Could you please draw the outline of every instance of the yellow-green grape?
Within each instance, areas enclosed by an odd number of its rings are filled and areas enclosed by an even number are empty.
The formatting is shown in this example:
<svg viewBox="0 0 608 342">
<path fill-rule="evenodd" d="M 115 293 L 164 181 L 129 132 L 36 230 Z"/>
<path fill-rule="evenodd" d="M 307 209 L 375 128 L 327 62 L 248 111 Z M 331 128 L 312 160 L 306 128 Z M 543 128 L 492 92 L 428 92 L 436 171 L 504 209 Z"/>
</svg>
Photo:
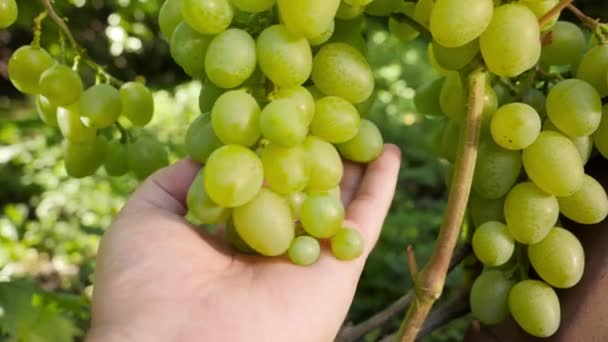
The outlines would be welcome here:
<svg viewBox="0 0 608 342">
<path fill-rule="evenodd" d="M 464 45 L 452 48 L 443 46 L 435 41 L 432 42 L 433 46 L 433 51 L 435 59 L 443 68 L 450 70 L 459 70 L 468 65 L 479 52 L 479 41 L 476 39 Z"/>
<path fill-rule="evenodd" d="M 301 191 L 306 187 L 310 176 L 310 167 L 307 160 L 306 150 L 301 146 L 297 146 L 290 148 L 286 148 L 272 144 L 265 146 L 261 153 L 261 159 L 264 169 L 264 177 L 270 189 L 277 193 L 285 195 Z"/>
<path fill-rule="evenodd" d="M 388 25 L 390 33 L 397 37 L 399 39 L 404 42 L 408 42 L 413 40 L 417 38 L 420 34 L 418 30 L 406 22 L 399 21 L 390 16 Z M 410 16 L 408 17 L 413 17 L 414 15 L 416 4 L 413 2 L 405 2 L 398 8 L 397 13 L 401 13 Z"/>
<path fill-rule="evenodd" d="M 416 2 L 414 14 L 414 19 L 420 23 L 424 26 L 428 28 L 430 26 L 430 22 L 431 14 L 435 4 L 435 0 L 420 0 Z"/>
<path fill-rule="evenodd" d="M 297 36 L 309 39 L 316 37 L 327 30 L 330 26 L 336 14 L 341 0 L 277 0 L 279 12 L 282 21 L 286 26 L 288 30 Z"/>
<path fill-rule="evenodd" d="M 490 71 L 500 76 L 507 77 L 515 77 L 536 65 L 540 57 L 541 50 L 540 31 L 537 18 L 528 7 L 517 4 L 507 4 L 496 8 L 490 24 L 480 38 L 480 48 L 484 59 Z"/>
<path fill-rule="evenodd" d="M 591 135 L 599 126 L 602 115 L 602 101 L 597 91 L 588 83 L 584 81 L 575 79 L 571 79 L 560 82 L 551 89 L 547 97 L 547 104 L 546 109 L 549 117 L 554 125 L 567 135 L 574 137 L 578 137 Z"/>
<path fill-rule="evenodd" d="M 272 143 L 284 147 L 293 147 L 302 143 L 306 137 L 308 132 L 307 123 L 302 115 L 295 102 L 287 99 L 281 99 L 269 103 L 263 110 L 260 116 L 259 126 L 264 137 Z"/>
<path fill-rule="evenodd" d="M 494 6 L 492 0 L 437 0 L 432 11 L 430 21 L 430 29 L 434 39 L 443 46 L 448 47 L 456 47 L 464 45 L 478 38 L 487 28 L 492 18 Z"/>
<path fill-rule="evenodd" d="M 257 13 L 267 11 L 273 7 L 277 0 L 230 0 L 233 5 L 238 9 L 245 12 L 252 13 Z"/>
<path fill-rule="evenodd" d="M 311 169 L 311 173 L 307 189 L 310 191 L 328 191 L 339 185 L 343 174 L 343 166 L 342 161 L 338 152 L 333 145 L 316 137 L 310 136 L 304 141 L 303 145 L 307 152 L 309 162 Z"/>
<path fill-rule="evenodd" d="M 499 146 L 509 150 L 521 150 L 531 145 L 536 139 L 540 133 L 542 124 L 540 117 L 533 107 L 523 103 L 512 103 L 499 108 L 492 117 L 491 126 L 491 133 L 494 140 Z"/>
<path fill-rule="evenodd" d="M 608 105 L 603 106 L 603 113 L 600 125 L 596 131 L 593 135 L 594 145 L 603 157 L 608 158 Z"/>
<path fill-rule="evenodd" d="M 335 235 L 331 237 L 331 247 L 332 253 L 338 260 L 348 261 L 356 259 L 363 254 L 364 248 L 364 243 L 363 238 L 360 232 L 354 229 L 345 227 L 340 229 Z"/>
<path fill-rule="evenodd" d="M 498 108 L 498 98 L 496 93 L 490 83 L 486 82 L 485 86 L 484 97 L 484 103 L 482 114 L 482 119 L 481 132 L 480 132 L 482 139 L 490 136 L 491 134 L 490 130 L 491 126 L 492 117 L 493 117 Z"/>
<path fill-rule="evenodd" d="M 382 134 L 374 123 L 366 119 L 362 119 L 360 125 L 357 135 L 347 142 L 337 145 L 338 150 L 343 157 L 354 162 L 364 163 L 368 163 L 373 161 L 379 157 L 383 150 L 384 144 Z"/>
<path fill-rule="evenodd" d="M 307 197 L 307 194 L 302 192 L 296 192 L 288 195 L 287 198 L 289 205 L 293 215 L 294 220 L 299 220 L 302 206 Z"/>
<path fill-rule="evenodd" d="M 476 229 L 472 241 L 472 245 L 474 252 L 477 257 L 484 265 L 492 267 L 500 266 L 506 263 L 512 257 L 515 247 L 515 241 L 510 235 L 506 225 L 500 222 L 490 221 L 483 224 Z"/>
<path fill-rule="evenodd" d="M 355 137 L 359 129 L 360 123 L 360 116 L 355 107 L 347 101 L 339 97 L 333 96 L 329 96 L 318 100 L 315 104 L 315 114 L 310 126 L 311 134 L 331 143 L 343 143 Z"/>
<path fill-rule="evenodd" d="M 523 151 L 523 165 L 530 179 L 540 188 L 544 191 L 559 197 L 564 197 L 571 196 L 581 188 L 583 182 L 584 174 L 583 166 L 580 155 L 574 143 L 565 136 L 559 133 L 550 131 L 545 131 L 540 133 L 538 139 L 530 146 Z"/>
<path fill-rule="evenodd" d="M 365 6 L 372 2 L 374 0 L 343 0 L 343 2 L 352 6 L 358 6 L 360 7 Z"/>
<path fill-rule="evenodd" d="M 106 156 L 104 163 L 104 168 L 108 175 L 116 177 L 124 175 L 129 172 L 128 163 L 128 150 L 126 145 L 120 142 L 116 141 L 108 142 Z"/>
<path fill-rule="evenodd" d="M 80 97 L 83 91 L 83 86 L 82 81 L 78 73 L 67 66 L 62 64 L 56 64 L 43 72 L 40 78 L 39 85 L 40 92 L 48 101 L 57 106 L 66 106 L 75 103 Z"/>
<path fill-rule="evenodd" d="M 608 82 L 607 78 L 608 66 L 608 45 L 603 44 L 592 48 L 585 54 L 580 64 L 579 65 L 576 77 L 589 83 L 599 92 L 602 97 L 608 96 Z"/>
<path fill-rule="evenodd" d="M 316 193 L 308 196 L 302 205 L 300 213 L 300 220 L 306 232 L 312 236 L 318 238 L 329 238 L 335 235 L 342 226 L 344 219 L 344 209 L 340 200 L 328 194 Z"/>
<path fill-rule="evenodd" d="M 568 218 L 575 222 L 582 224 L 596 224 L 602 222 L 608 215 L 608 197 L 602 185 L 591 176 L 585 175 L 582 188 L 570 197 L 559 197 L 558 200 L 561 213 Z"/>
<path fill-rule="evenodd" d="M 292 242 L 289 248 L 288 252 L 288 256 L 291 262 L 297 265 L 306 266 L 314 264 L 318 259 L 320 255 L 320 246 L 319 242 L 315 238 L 308 236 L 297 236 Z"/>
<path fill-rule="evenodd" d="M 264 172 L 261 160 L 255 153 L 244 147 L 237 145 L 226 145 L 214 151 L 208 159 L 206 166 L 205 187 L 210 198 L 215 202 L 224 207 L 238 207 L 252 200 L 261 189 L 263 182 Z"/>
<path fill-rule="evenodd" d="M 57 120 L 58 126 L 63 136 L 72 142 L 79 143 L 90 142 L 94 140 L 97 132 L 96 128 L 85 126 L 81 119 L 81 114 L 80 105 L 78 102 L 67 107 L 57 107 Z"/>
<path fill-rule="evenodd" d="M 398 9 L 402 2 L 403 1 L 397 0 L 374 0 L 365 7 L 365 12 L 370 15 L 375 16 L 387 16 L 394 12 Z"/>
<path fill-rule="evenodd" d="M 353 19 L 363 14 L 364 10 L 364 7 L 360 6 L 354 6 L 347 3 L 343 0 L 341 2 L 336 14 L 336 18 L 338 19 L 347 20 Z"/>
<path fill-rule="evenodd" d="M 196 162 L 203 164 L 207 161 L 212 152 L 222 146 L 222 143 L 216 135 L 212 127 L 210 113 L 204 113 L 195 119 L 190 125 L 187 131 L 185 141 L 185 145 L 188 155 Z"/>
<path fill-rule="evenodd" d="M 169 164 L 168 153 L 164 145 L 159 142 L 156 138 L 146 135 L 142 135 L 133 143 L 128 145 L 127 151 L 128 163 L 129 168 L 135 175 L 138 179 L 142 180 L 146 178 L 156 171 L 168 165 Z"/>
<path fill-rule="evenodd" d="M 325 43 L 331 38 L 335 30 L 335 23 L 336 22 L 332 21 L 330 26 L 324 31 L 317 36 L 308 39 L 309 44 L 316 47 Z"/>
<path fill-rule="evenodd" d="M 503 222 L 505 221 L 504 214 L 504 206 L 505 198 L 493 199 L 486 199 L 479 196 L 474 191 L 470 193 L 469 204 L 469 210 L 473 223 L 474 227 L 479 227 L 484 223 L 492 221 Z"/>
<path fill-rule="evenodd" d="M 80 143 L 66 140 L 64 145 L 65 167 L 67 173 L 70 177 L 77 178 L 83 178 L 94 174 L 97 170 L 104 162 L 106 153 L 107 141 L 103 136 L 97 136 L 94 140 L 86 143 Z"/>
<path fill-rule="evenodd" d="M 552 29 L 552 38 L 550 42 L 542 47 L 541 58 L 541 62 L 547 65 L 554 65 L 558 66 L 563 65 L 577 65 L 582 57 L 587 46 L 586 38 L 582 30 L 576 25 L 572 23 L 564 21 L 558 21 Z"/>
<path fill-rule="evenodd" d="M 52 66 L 55 62 L 46 50 L 27 45 L 21 47 L 15 51 L 8 61 L 8 70 L 9 78 L 12 83 L 20 92 L 32 95 L 40 93 L 39 82 L 41 74 Z"/>
<path fill-rule="evenodd" d="M 234 28 L 225 31 L 214 37 L 207 49 L 205 60 L 205 71 L 210 81 L 222 88 L 233 88 L 239 86 L 253 74 L 257 64 L 255 42 L 251 36 L 246 31 Z"/>
<path fill-rule="evenodd" d="M 509 192 L 505 200 L 504 214 L 510 235 L 517 241 L 524 244 L 533 244 L 542 241 L 556 224 L 559 214 L 559 205 L 557 199 L 552 195 L 546 193 L 530 182 L 525 182 L 517 185 Z"/>
<path fill-rule="evenodd" d="M 12 25 L 16 20 L 18 16 L 18 7 L 15 0 L 0 0 L 0 29 L 6 28 Z"/>
<path fill-rule="evenodd" d="M 44 96 L 38 95 L 36 98 L 36 109 L 39 116 L 44 123 L 51 127 L 58 127 L 57 116 L 57 112 L 58 108 L 54 105 L 49 102 Z"/>
<path fill-rule="evenodd" d="M 363 102 L 369 98 L 373 92 L 374 88 L 374 80 L 371 68 L 364 56 L 356 49 L 349 45 L 344 43 L 329 43 L 321 48 L 315 56 L 313 60 L 312 79 L 320 91 L 328 95 L 341 97 L 355 104 Z"/>
<path fill-rule="evenodd" d="M 287 99 L 295 103 L 297 107 L 303 115 L 305 121 L 308 125 L 312 120 L 315 113 L 315 99 L 311 93 L 306 88 L 299 86 L 295 87 L 278 89 L 274 94 L 273 100 Z"/>
<path fill-rule="evenodd" d="M 249 147 L 254 145 L 261 137 L 260 126 L 260 109 L 256 101 L 252 96 L 245 92 L 236 90 L 237 91 L 229 91 L 221 95 L 217 100 L 212 110 L 211 115 L 213 129 L 218 138 L 225 144 L 236 144 Z"/>
<path fill-rule="evenodd" d="M 114 124 L 122 112 L 122 104 L 120 92 L 115 88 L 107 84 L 99 84 L 91 87 L 82 93 L 79 103 L 83 122 L 89 126 L 97 128 L 105 128 Z"/>
<path fill-rule="evenodd" d="M 230 3 L 229 0 L 182 0 L 181 12 L 182 16 L 189 26 L 202 34 L 211 35 L 219 34 L 227 28 L 231 23 L 233 18 L 234 12 Z"/>
<path fill-rule="evenodd" d="M 414 98 L 414 102 L 418 111 L 422 114 L 435 116 L 439 116 L 443 114 L 439 101 L 441 90 L 445 81 L 445 78 L 438 78 L 423 85 L 417 89 Z"/>
<path fill-rule="evenodd" d="M 488 325 L 493 325 L 499 323 L 508 318 L 509 314 L 508 300 L 510 291 L 515 284 L 515 282 L 509 279 L 505 273 L 497 270 L 489 270 L 482 273 L 474 282 L 471 288 L 470 297 L 470 305 L 473 316 L 481 322 Z"/>
<path fill-rule="evenodd" d="M 254 198 L 244 205 L 233 210 L 233 220 L 236 230 L 245 243 L 257 252 L 266 256 L 277 256 L 286 252 L 289 248 L 295 234 L 295 230 L 294 221 L 287 201 L 282 197 L 267 189 L 261 189 Z"/>
<path fill-rule="evenodd" d="M 559 300 L 556 293 L 550 286 L 543 282 L 535 280 L 524 280 L 513 287 L 509 294 L 509 309 L 514 319 L 522 329 L 531 335 L 544 338 L 549 337 L 555 333 L 559 327 L 561 317 Z"/>
<path fill-rule="evenodd" d="M 204 170 L 201 170 L 194 179 L 187 193 L 187 206 L 190 213 L 202 224 L 218 224 L 226 222 L 228 220 L 230 213 L 229 209 L 221 207 L 210 199 L 205 189 L 204 180 Z"/>
<path fill-rule="evenodd" d="M 267 28 L 261 33 L 257 40 L 257 56 L 260 67 L 264 73 L 273 83 L 279 87 L 293 87 L 301 85 L 309 78 L 312 68 L 312 54 L 310 46 L 307 40 L 291 33 L 282 25 L 275 25 Z"/>
<path fill-rule="evenodd" d="M 200 93 L 199 98 L 199 110 L 203 113 L 211 112 L 213 106 L 219 97 L 221 95 L 226 91 L 222 89 L 213 84 L 212 82 L 207 81 L 202 84 Z"/>
<path fill-rule="evenodd" d="M 565 229 L 555 227 L 541 242 L 528 246 L 528 256 L 531 264 L 540 277 L 551 286 L 558 288 L 568 288 L 572 287 L 578 283 L 582 277 L 585 263 L 585 259 L 583 247 L 577 238 L 571 233 Z"/>
<path fill-rule="evenodd" d="M 128 118 L 131 123 L 136 126 L 142 127 L 148 124 L 152 119 L 154 112 L 154 100 L 152 94 L 145 85 L 137 82 L 127 82 L 119 90 L 122 103 L 122 115 Z"/>
<path fill-rule="evenodd" d="M 478 160 L 476 165 L 473 183 L 473 188 L 479 196 L 489 199 L 498 199 L 504 197 L 511 188 L 516 182 L 521 172 L 522 160 L 520 151 L 512 151 L 501 148 L 492 141 L 484 141 L 480 144 Z"/>
<path fill-rule="evenodd" d="M 559 3 L 559 0 L 520 0 L 521 4 L 529 8 L 535 15 L 539 20 L 543 17 Z M 541 28 L 542 32 L 548 30 L 555 25 L 558 20 L 560 15 L 558 13 Z"/>
<path fill-rule="evenodd" d="M 463 81 L 459 73 L 455 71 L 450 71 L 447 75 L 439 96 L 439 102 L 443 113 L 453 120 L 460 120 L 465 117 L 466 105 L 466 90 L 464 86 Z"/>
<path fill-rule="evenodd" d="M 441 134 L 441 139 L 440 156 L 444 158 L 450 162 L 455 162 L 458 151 L 458 147 L 460 142 L 462 132 L 461 127 L 457 121 L 453 120 L 449 120 L 446 126 L 445 125 Z"/>
<path fill-rule="evenodd" d="M 581 137 L 568 137 L 574 144 L 580 154 L 581 160 L 584 166 L 588 162 L 592 154 L 594 145 L 592 136 L 585 136 Z M 548 117 L 544 122 L 543 130 L 548 131 L 553 131 L 557 132 L 562 133 L 551 121 Z"/>
<path fill-rule="evenodd" d="M 172 35 L 179 23 L 183 20 L 181 13 L 182 0 L 165 0 L 159 11 L 158 17 L 158 21 L 161 33 L 166 40 L 171 40 Z"/>
<path fill-rule="evenodd" d="M 171 37 L 170 48 L 171 55 L 175 62 L 183 69 L 185 73 L 194 78 L 203 78 L 205 71 L 205 58 L 208 47 L 213 37 L 198 33 L 185 22 L 181 22 L 175 29 Z"/>
<path fill-rule="evenodd" d="M 247 244 L 242 238 L 237 231 L 232 219 L 229 217 L 226 223 L 225 234 L 226 238 L 232 247 L 238 251 L 244 253 L 254 255 L 259 255 L 254 249 L 247 245 Z"/>
</svg>

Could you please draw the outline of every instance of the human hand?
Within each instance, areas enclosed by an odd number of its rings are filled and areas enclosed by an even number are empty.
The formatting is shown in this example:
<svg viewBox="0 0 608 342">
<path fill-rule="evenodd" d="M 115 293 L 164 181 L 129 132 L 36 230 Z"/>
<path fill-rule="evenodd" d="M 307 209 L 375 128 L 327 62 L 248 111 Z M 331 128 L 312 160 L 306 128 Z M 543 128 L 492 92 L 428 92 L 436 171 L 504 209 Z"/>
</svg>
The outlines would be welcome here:
<svg viewBox="0 0 608 342">
<path fill-rule="evenodd" d="M 341 189 L 343 202 L 346 208 L 346 226 L 357 228 L 365 239 L 364 256 L 349 262 L 339 261 L 325 248 L 316 264 L 308 267 L 296 266 L 281 258 L 268 258 L 239 254 L 219 239 L 199 232 L 184 219 L 187 190 L 201 166 L 189 160 L 181 161 L 152 175 L 129 200 L 114 223 L 105 234 L 98 253 L 92 311 L 92 325 L 88 341 L 333 341 L 349 309 L 366 259 L 376 242 L 394 194 L 400 163 L 400 150 L 392 145 L 386 145 L 383 154 L 366 168 L 346 162 Z"/>
</svg>

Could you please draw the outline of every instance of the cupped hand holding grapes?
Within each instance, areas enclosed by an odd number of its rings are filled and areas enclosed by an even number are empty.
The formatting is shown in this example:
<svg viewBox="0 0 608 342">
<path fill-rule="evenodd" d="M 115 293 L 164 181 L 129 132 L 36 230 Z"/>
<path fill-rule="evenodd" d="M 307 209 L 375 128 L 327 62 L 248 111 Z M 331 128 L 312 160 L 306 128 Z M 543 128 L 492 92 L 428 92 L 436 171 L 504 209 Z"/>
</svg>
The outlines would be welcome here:
<svg viewBox="0 0 608 342">
<path fill-rule="evenodd" d="M 342 199 L 347 210 L 347 225 L 358 229 L 366 239 L 364 256 L 350 262 L 342 262 L 332 257 L 326 247 L 317 263 L 309 267 L 294 266 L 285 258 L 272 259 L 238 254 L 218 239 L 198 232 L 184 220 L 186 193 L 200 167 L 186 159 L 151 176 L 132 197 L 105 236 L 99 250 L 92 313 L 92 326 L 88 341 L 328 341 L 333 340 L 350 306 L 366 257 L 374 246 L 393 197 L 400 164 L 400 151 L 394 145 L 386 145 L 383 154 L 366 168 L 347 162 L 341 187 Z"/>
</svg>

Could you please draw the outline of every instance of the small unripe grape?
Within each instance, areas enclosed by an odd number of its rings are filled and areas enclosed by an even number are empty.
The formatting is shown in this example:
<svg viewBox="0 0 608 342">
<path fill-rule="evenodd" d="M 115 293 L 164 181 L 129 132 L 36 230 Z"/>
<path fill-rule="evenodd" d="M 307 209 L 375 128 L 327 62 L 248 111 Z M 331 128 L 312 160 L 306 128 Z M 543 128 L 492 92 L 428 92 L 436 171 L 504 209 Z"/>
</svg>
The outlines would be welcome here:
<svg viewBox="0 0 608 342">
<path fill-rule="evenodd" d="M 133 172 L 138 179 L 142 180 L 146 178 L 156 171 L 168 165 L 169 163 L 167 150 L 159 141 L 151 136 L 146 135 L 142 135 L 133 143 L 129 145 L 127 152 L 129 169 Z"/>
<path fill-rule="evenodd" d="M 608 45 L 600 45 L 590 49 L 584 56 L 579 65 L 576 77 L 590 83 L 599 93 L 603 97 L 608 96 L 608 82 L 607 78 L 608 66 Z"/>
<path fill-rule="evenodd" d="M 355 137 L 359 129 L 360 123 L 360 116 L 355 107 L 347 101 L 339 97 L 332 96 L 328 96 L 317 101 L 315 105 L 315 114 L 310 126 L 311 134 L 331 143 L 343 143 Z"/>
<path fill-rule="evenodd" d="M 210 113 L 204 113 L 195 119 L 190 125 L 187 131 L 185 141 L 186 149 L 190 157 L 198 163 L 204 164 L 212 153 L 217 149 L 222 146 L 222 143 L 216 135 L 212 127 Z"/>
<path fill-rule="evenodd" d="M 498 146 L 492 141 L 485 141 L 481 143 L 473 181 L 473 188 L 480 197 L 491 199 L 503 198 L 515 183 L 520 175 L 522 163 L 521 153 L 517 151 L 509 151 Z"/>
<path fill-rule="evenodd" d="M 491 325 L 499 323 L 509 317 L 508 299 L 510 290 L 515 284 L 515 282 L 507 278 L 506 274 L 497 270 L 490 270 L 482 273 L 474 282 L 471 289 L 470 300 L 471 311 L 474 317 L 484 324 Z"/>
<path fill-rule="evenodd" d="M 524 280 L 513 287 L 509 294 L 509 309 L 514 319 L 524 331 L 534 336 L 544 338 L 549 337 L 555 333 L 559 327 L 561 317 L 560 304 L 556 293 L 550 286 L 540 281 L 534 280 Z"/>
<path fill-rule="evenodd" d="M 335 235 L 342 226 L 344 218 L 344 209 L 339 199 L 327 194 L 311 194 L 306 199 L 301 207 L 300 220 L 306 232 L 312 236 L 318 238 L 329 238 Z"/>
<path fill-rule="evenodd" d="M 491 221 L 485 223 L 478 227 L 473 236 L 472 246 L 476 256 L 484 265 L 492 267 L 500 266 L 506 263 L 512 256 L 515 248 L 515 242 L 508 232 L 507 226 L 499 222 Z"/>
<path fill-rule="evenodd" d="M 290 247 L 288 251 L 288 255 L 291 262 L 297 265 L 304 266 L 310 265 L 315 263 L 318 259 L 320 255 L 320 244 L 316 239 L 309 236 L 297 236 L 292 242 Z"/>
<path fill-rule="evenodd" d="M 12 83 L 20 92 L 32 95 L 40 93 L 39 82 L 41 74 L 52 66 L 55 62 L 51 56 L 43 49 L 27 45 L 21 47 L 15 51 L 8 61 L 8 71 L 9 77 Z"/>
<path fill-rule="evenodd" d="M 441 110 L 451 119 L 456 121 L 460 121 L 465 117 L 466 107 L 466 89 L 462 78 L 458 72 L 454 71 L 451 71 L 447 74 L 440 93 L 439 100 Z"/>
<path fill-rule="evenodd" d="M 331 247 L 332 253 L 337 259 L 347 261 L 356 259 L 363 254 L 364 248 L 364 243 L 362 235 L 357 230 L 350 228 L 341 228 L 335 235 L 331 237 Z"/>
<path fill-rule="evenodd" d="M 199 108 L 202 113 L 206 113 L 211 112 L 213 106 L 217 100 L 225 91 L 212 83 L 212 82 L 207 81 L 202 84 L 200 93 L 199 98 Z"/>
<path fill-rule="evenodd" d="M 414 102 L 418 111 L 422 114 L 436 116 L 441 116 L 443 113 L 439 100 L 441 90 L 445 81 L 445 78 L 438 78 L 423 85 L 419 88 L 418 88 L 414 97 Z"/>
<path fill-rule="evenodd" d="M 505 221 L 504 214 L 504 206 L 505 198 L 493 199 L 486 199 L 479 196 L 473 191 L 470 196 L 469 203 L 469 210 L 473 223 L 474 227 L 478 227 L 487 222 L 494 221 L 503 222 Z"/>
<path fill-rule="evenodd" d="M 75 103 L 80 97 L 83 91 L 83 86 L 82 81 L 78 73 L 65 65 L 60 64 L 56 64 L 42 73 L 39 83 L 40 92 L 47 100 L 57 106 L 66 106 Z"/>
<path fill-rule="evenodd" d="M 370 15 L 375 16 L 387 16 L 397 10 L 402 2 L 401 0 L 374 0 L 365 7 L 365 12 Z"/>
<path fill-rule="evenodd" d="M 231 23 L 233 18 L 234 12 L 231 5 L 228 0 L 182 0 L 181 12 L 182 16 L 189 26 L 202 34 L 211 35 L 219 34 L 227 28 Z"/>
<path fill-rule="evenodd" d="M 66 140 L 64 147 L 65 159 L 65 166 L 67 174 L 71 177 L 76 178 L 83 178 L 94 174 L 103 163 L 106 155 L 107 141 L 103 136 L 97 136 L 94 140 L 86 143 L 79 143 Z"/>
<path fill-rule="evenodd" d="M 430 29 L 435 40 L 446 47 L 456 47 L 464 45 L 478 38 L 487 28 L 492 18 L 494 6 L 492 0 L 437 0 L 433 8 L 430 19 Z"/>
<path fill-rule="evenodd" d="M 112 142 L 108 143 L 106 156 L 104 164 L 104 168 L 108 175 L 116 177 L 124 175 L 129 172 L 128 161 L 128 150 L 126 145 L 122 143 L 117 141 Z"/>
<path fill-rule="evenodd" d="M 122 104 L 122 115 L 128 118 L 131 123 L 136 126 L 142 127 L 148 124 L 152 119 L 154 112 L 154 100 L 152 94 L 145 85 L 135 82 L 127 82 L 120 89 L 120 93 Z"/>
<path fill-rule="evenodd" d="M 336 16 L 337 19 L 346 20 L 350 20 L 358 17 L 364 13 L 364 7 L 360 6 L 354 6 L 349 4 L 344 1 L 341 1 L 340 6 L 337 11 Z"/>
<path fill-rule="evenodd" d="M 357 135 L 350 140 L 337 146 L 338 150 L 343 157 L 354 162 L 367 163 L 371 162 L 378 158 L 383 151 L 384 145 L 382 134 L 374 123 L 366 119 L 362 119 L 360 125 Z"/>
<path fill-rule="evenodd" d="M 257 64 L 255 41 L 246 31 L 232 28 L 225 31 L 214 37 L 207 49 L 205 60 L 205 71 L 210 81 L 222 88 L 233 88 L 239 86 L 249 78 L 253 73 Z"/>
<path fill-rule="evenodd" d="M 79 102 L 80 104 L 81 115 L 83 118 L 83 122 L 89 126 L 97 128 L 105 128 L 114 124 L 122 112 L 122 102 L 120 92 L 115 88 L 107 84 L 97 84 L 84 91 Z"/>
<path fill-rule="evenodd" d="M 444 68 L 450 70 L 459 70 L 467 66 L 480 51 L 479 45 L 479 41 L 476 39 L 464 45 L 456 47 L 447 47 L 443 46 L 437 42 L 433 40 L 433 49 L 435 60 Z"/>
<path fill-rule="evenodd" d="M 403 42 L 407 42 L 411 41 L 415 39 L 420 35 L 419 31 L 406 22 L 399 21 L 390 16 L 388 25 L 389 29 L 389 32 L 395 36 Z M 415 10 L 416 4 L 412 2 L 405 2 L 398 9 L 397 13 L 402 13 L 407 15 L 413 17 Z"/>
<path fill-rule="evenodd" d="M 260 109 L 255 99 L 247 93 L 239 90 L 229 91 L 221 95 L 214 104 L 211 115 L 213 129 L 218 138 L 225 144 L 237 144 L 249 147 L 254 145 L 259 139 L 261 135 L 260 128 Z"/>
</svg>

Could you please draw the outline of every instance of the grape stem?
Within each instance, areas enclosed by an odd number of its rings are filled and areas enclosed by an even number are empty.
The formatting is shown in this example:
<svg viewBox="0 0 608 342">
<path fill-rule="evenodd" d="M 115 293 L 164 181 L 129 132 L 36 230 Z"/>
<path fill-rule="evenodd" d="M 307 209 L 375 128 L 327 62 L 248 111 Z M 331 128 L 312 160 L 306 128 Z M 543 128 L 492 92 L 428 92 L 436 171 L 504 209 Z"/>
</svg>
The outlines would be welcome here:
<svg viewBox="0 0 608 342">
<path fill-rule="evenodd" d="M 561 11 L 571 4 L 574 0 L 562 0 L 556 5 L 542 17 L 539 21 L 539 27 L 543 27 L 551 21 L 554 17 L 558 16 Z"/>
<path fill-rule="evenodd" d="M 428 28 L 414 19 L 410 16 L 404 13 L 394 13 L 390 16 L 395 20 L 401 22 L 406 23 L 411 26 L 414 30 L 418 31 L 422 37 L 423 37 L 427 40 L 432 41 L 432 34 Z"/>
<path fill-rule="evenodd" d="M 571 4 L 570 3 L 567 7 L 569 11 L 570 11 L 587 27 L 592 31 L 594 31 L 598 26 L 600 22 L 598 19 L 594 19 L 588 16 L 575 6 Z"/>
<path fill-rule="evenodd" d="M 446 214 L 437 239 L 437 243 L 428 262 L 418 273 L 414 281 L 415 297 L 406 314 L 397 335 L 397 341 L 412 342 L 416 339 L 434 303 L 442 294 L 451 258 L 458 240 L 466 209 L 471 189 L 474 172 L 477 159 L 486 79 L 486 72 L 480 69 L 473 72 L 469 77 L 469 94 L 467 120 L 464 130 L 464 138 L 460 144 L 459 151 L 454 170 L 453 181 L 449 194 Z"/>
</svg>

